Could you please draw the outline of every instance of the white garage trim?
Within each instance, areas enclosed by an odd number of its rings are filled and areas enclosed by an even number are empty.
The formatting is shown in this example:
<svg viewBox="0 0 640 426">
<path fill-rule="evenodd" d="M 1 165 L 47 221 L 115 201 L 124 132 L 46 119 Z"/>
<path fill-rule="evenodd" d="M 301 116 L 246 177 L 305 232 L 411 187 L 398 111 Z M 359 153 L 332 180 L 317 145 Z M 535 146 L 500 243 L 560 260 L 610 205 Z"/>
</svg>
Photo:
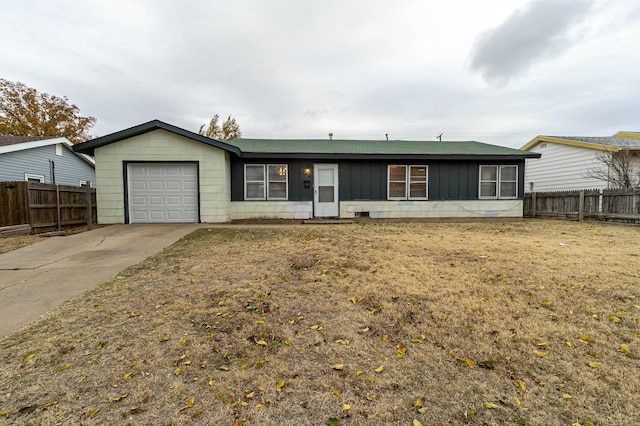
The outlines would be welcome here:
<svg viewBox="0 0 640 426">
<path fill-rule="evenodd" d="M 198 169 L 197 163 L 159 163 L 126 163 L 126 183 L 128 198 L 128 223 L 199 223 L 199 202 Z"/>
</svg>

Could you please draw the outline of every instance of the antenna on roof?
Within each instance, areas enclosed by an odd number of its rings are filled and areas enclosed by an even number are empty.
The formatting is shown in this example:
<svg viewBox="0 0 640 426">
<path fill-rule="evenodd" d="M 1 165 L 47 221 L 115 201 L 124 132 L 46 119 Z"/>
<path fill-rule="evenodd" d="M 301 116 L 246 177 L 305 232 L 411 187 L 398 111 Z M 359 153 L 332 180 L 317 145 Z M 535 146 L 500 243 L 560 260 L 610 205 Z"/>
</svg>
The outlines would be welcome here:
<svg viewBox="0 0 640 426">
<path fill-rule="evenodd" d="M 386 140 L 388 141 L 389 140 L 388 135 L 388 133 L 385 133 Z"/>
<path fill-rule="evenodd" d="M 333 138 L 333 133 L 329 133 L 328 135 L 330 140 L 334 139 Z"/>
<path fill-rule="evenodd" d="M 443 133 L 441 133 L 435 138 L 439 139 L 440 143 L 442 141 L 442 137 Z"/>
</svg>

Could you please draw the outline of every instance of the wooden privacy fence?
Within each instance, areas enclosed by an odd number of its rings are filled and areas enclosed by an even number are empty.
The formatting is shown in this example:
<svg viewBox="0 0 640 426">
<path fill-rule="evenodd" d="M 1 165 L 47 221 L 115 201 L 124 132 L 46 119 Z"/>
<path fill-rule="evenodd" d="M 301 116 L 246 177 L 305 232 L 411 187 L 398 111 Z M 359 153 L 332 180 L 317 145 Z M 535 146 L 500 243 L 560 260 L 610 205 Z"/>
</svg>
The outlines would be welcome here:
<svg viewBox="0 0 640 426">
<path fill-rule="evenodd" d="M 96 223 L 97 214 L 95 189 L 87 187 L 79 187 L 19 181 L 20 182 L 0 182 L 0 227 L 26 224 L 30 225 L 32 233 L 39 233 L 65 229 Z"/>
<path fill-rule="evenodd" d="M 548 192 L 540 192 L 526 193 L 524 200 L 524 217 L 533 217 L 562 218 L 576 220 L 590 219 L 614 221 L 633 223 L 640 223 L 640 189 L 628 190 L 620 189 L 587 190 Z"/>
</svg>

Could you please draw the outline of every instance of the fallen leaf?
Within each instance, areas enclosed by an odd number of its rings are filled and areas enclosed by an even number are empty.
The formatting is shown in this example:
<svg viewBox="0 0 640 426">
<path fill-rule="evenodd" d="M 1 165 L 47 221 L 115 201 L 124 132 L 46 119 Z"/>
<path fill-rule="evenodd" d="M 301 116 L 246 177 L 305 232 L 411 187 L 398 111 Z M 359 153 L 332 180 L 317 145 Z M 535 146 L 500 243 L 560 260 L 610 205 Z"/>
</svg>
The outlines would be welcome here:
<svg viewBox="0 0 640 426">
<path fill-rule="evenodd" d="M 381 373 L 384 369 L 384 365 L 381 365 L 381 366 L 374 370 L 377 373 Z"/>
<path fill-rule="evenodd" d="M 337 370 L 343 370 L 345 368 L 344 364 L 335 364 L 331 366 L 332 369 Z"/>
<path fill-rule="evenodd" d="M 563 394 L 562 397 L 564 399 L 572 399 L 572 396 L 568 394 Z"/>
<path fill-rule="evenodd" d="M 588 367 L 594 368 L 598 368 L 603 364 L 599 362 L 592 362 L 588 364 L 590 366 Z"/>
<path fill-rule="evenodd" d="M 413 426 L 423 426 L 421 422 L 419 420 L 415 419 L 413 419 Z"/>
<path fill-rule="evenodd" d="M 475 364 L 474 363 L 471 359 L 467 358 L 465 361 L 467 365 L 471 368 L 475 368 Z"/>
<path fill-rule="evenodd" d="M 127 394 L 122 394 L 124 395 L 119 395 L 121 396 L 111 398 L 112 401 L 114 402 L 118 402 L 123 399 L 127 397 L 129 395 Z"/>
<path fill-rule="evenodd" d="M 548 358 L 548 353 L 540 351 L 534 351 L 534 355 L 540 358 Z"/>
<path fill-rule="evenodd" d="M 398 358 L 402 358 L 405 356 L 406 350 L 405 346 L 403 345 L 398 345 L 397 348 L 397 356 Z"/>
<path fill-rule="evenodd" d="M 348 301 L 350 301 L 354 304 L 358 303 L 357 302 L 357 299 L 353 297 L 352 297 L 348 299 L 350 300 Z"/>
<path fill-rule="evenodd" d="M 342 395 L 340 391 L 336 389 L 334 389 L 333 392 L 338 398 L 342 399 Z"/>
<path fill-rule="evenodd" d="M 349 404 L 344 404 L 343 407 L 342 411 L 345 412 L 349 410 L 351 409 L 349 408 L 351 408 Z"/>
<path fill-rule="evenodd" d="M 145 409 L 141 407 L 134 406 L 130 408 L 130 411 L 132 414 L 141 413 L 145 411 Z"/>
<path fill-rule="evenodd" d="M 515 403 L 517 407 L 518 405 L 518 408 L 521 404 L 521 402 L 519 398 L 517 397 L 516 396 Z"/>
<path fill-rule="evenodd" d="M 90 410 L 89 409 L 88 415 L 91 417 L 95 416 L 100 410 L 100 408 L 95 408 Z"/>
<path fill-rule="evenodd" d="M 0 411 L 0 416 L 6 416 L 11 413 L 11 410 L 3 410 L 5 411 Z"/>
<path fill-rule="evenodd" d="M 268 346 L 268 343 L 267 342 L 263 340 L 260 340 L 255 343 L 259 344 L 257 345 Z"/>
<path fill-rule="evenodd" d="M 333 417 L 332 417 L 327 420 L 327 424 L 330 426 L 339 426 L 341 423 L 340 419 Z"/>
<path fill-rule="evenodd" d="M 414 405 L 416 409 L 418 409 L 422 408 L 422 400 L 419 398 L 417 398 L 415 403 Z"/>
<path fill-rule="evenodd" d="M 280 380 L 282 381 L 277 382 L 276 387 L 278 389 L 280 389 L 284 387 L 286 383 L 287 382 Z"/>
<path fill-rule="evenodd" d="M 133 372 L 129 372 L 127 373 L 123 376 L 124 381 L 125 380 L 129 380 L 134 374 Z"/>
<path fill-rule="evenodd" d="M 363 372 L 362 370 L 357 370 L 355 373 L 356 376 L 360 376 Z"/>
<path fill-rule="evenodd" d="M 67 369 L 71 366 L 68 364 L 67 364 L 60 366 L 56 367 L 56 371 L 62 371 Z"/>
<path fill-rule="evenodd" d="M 229 367 L 227 366 L 223 365 L 219 367 L 219 370 L 225 371 L 229 371 Z"/>
<path fill-rule="evenodd" d="M 182 369 L 181 368 L 177 368 L 174 370 L 174 374 L 176 375 L 180 375 L 182 373 Z"/>
<path fill-rule="evenodd" d="M 26 355 L 23 358 L 23 364 L 25 364 L 30 360 L 36 355 L 39 353 L 39 350 L 35 350 L 31 352 L 30 352 Z"/>
<path fill-rule="evenodd" d="M 497 409 L 498 407 L 499 406 L 493 403 L 488 402 L 484 402 L 484 407 L 490 409 Z"/>
<path fill-rule="evenodd" d="M 526 390 L 526 386 L 522 380 L 514 380 L 513 383 L 521 389 L 524 390 Z"/>
<path fill-rule="evenodd" d="M 187 406 L 191 408 L 191 406 L 192 408 L 195 402 L 195 397 L 191 397 L 188 402 L 187 405 Z"/>
</svg>

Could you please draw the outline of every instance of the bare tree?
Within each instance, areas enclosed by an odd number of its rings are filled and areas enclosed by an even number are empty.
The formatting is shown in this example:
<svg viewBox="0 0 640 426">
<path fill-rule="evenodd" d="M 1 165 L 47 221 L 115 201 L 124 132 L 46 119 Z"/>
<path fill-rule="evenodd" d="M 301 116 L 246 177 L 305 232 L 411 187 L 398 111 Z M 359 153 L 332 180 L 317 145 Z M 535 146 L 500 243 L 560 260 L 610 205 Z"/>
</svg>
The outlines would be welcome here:
<svg viewBox="0 0 640 426">
<path fill-rule="evenodd" d="M 627 145 L 614 152 L 601 152 L 597 154 L 596 159 L 600 167 L 589 169 L 584 176 L 607 182 L 614 188 L 623 188 L 627 189 L 640 187 L 640 170 L 635 170 L 632 164 L 632 152 Z"/>
<path fill-rule="evenodd" d="M 222 141 L 237 139 L 241 137 L 241 131 L 235 119 L 230 116 L 222 123 L 222 127 L 218 122 L 219 118 L 218 114 L 215 114 L 208 125 L 204 124 L 199 128 L 199 134 L 210 138 Z"/>
</svg>

